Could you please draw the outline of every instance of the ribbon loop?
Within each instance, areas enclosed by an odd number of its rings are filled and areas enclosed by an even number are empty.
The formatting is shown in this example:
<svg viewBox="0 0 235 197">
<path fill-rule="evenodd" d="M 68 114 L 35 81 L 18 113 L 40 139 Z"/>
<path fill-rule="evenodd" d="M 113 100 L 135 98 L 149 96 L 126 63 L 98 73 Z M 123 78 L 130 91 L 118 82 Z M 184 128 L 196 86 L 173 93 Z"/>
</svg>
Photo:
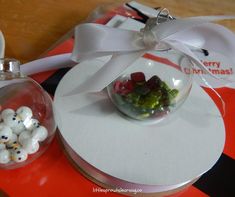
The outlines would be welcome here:
<svg viewBox="0 0 235 197">
<path fill-rule="evenodd" d="M 113 56 L 109 62 L 105 64 L 103 68 L 84 83 L 81 88 L 77 87 L 72 93 L 73 94 L 85 92 L 97 92 L 103 89 L 109 84 L 122 72 L 136 60 L 140 56 L 150 50 L 164 50 L 172 48 L 181 52 L 194 62 L 196 66 L 203 70 L 214 78 L 219 80 L 219 78 L 212 74 L 208 69 L 200 60 L 194 52 L 195 48 L 200 50 L 200 48 L 212 50 L 215 46 L 217 53 L 225 54 L 230 59 L 235 61 L 234 55 L 235 53 L 235 37 L 234 33 L 225 28 L 220 25 L 210 23 L 211 21 L 227 19 L 235 19 L 235 16 L 215 16 L 193 17 L 182 19 L 178 19 L 170 20 L 168 11 L 165 15 L 165 22 L 158 24 L 158 17 L 152 18 L 149 19 L 145 27 L 139 32 L 131 30 L 119 29 L 91 23 L 85 25 L 81 25 L 76 28 L 75 37 L 75 46 L 73 52 L 73 59 L 78 61 L 109 55 Z M 221 80 L 221 82 L 225 84 L 226 80 Z M 114 68 L 118 66 L 120 68 Z"/>
</svg>

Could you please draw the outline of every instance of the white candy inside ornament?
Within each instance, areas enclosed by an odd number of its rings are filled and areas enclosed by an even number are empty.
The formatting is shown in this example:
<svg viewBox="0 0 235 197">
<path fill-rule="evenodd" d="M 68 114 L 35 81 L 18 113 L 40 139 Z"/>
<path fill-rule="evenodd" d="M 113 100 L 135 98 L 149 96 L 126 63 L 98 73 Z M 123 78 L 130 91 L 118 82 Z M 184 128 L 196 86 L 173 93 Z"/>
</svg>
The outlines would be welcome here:
<svg viewBox="0 0 235 197">
<path fill-rule="evenodd" d="M 24 120 L 21 120 L 19 116 L 18 117 L 16 113 L 12 114 L 13 113 L 9 114 L 8 114 L 3 117 L 3 120 L 6 125 L 10 127 L 15 134 L 20 134 L 25 128 L 23 121 Z"/>
<path fill-rule="evenodd" d="M 0 143 L 0 150 L 2 150 L 6 149 L 6 145 L 4 143 Z"/>
<path fill-rule="evenodd" d="M 28 155 L 26 151 L 22 148 L 17 148 L 16 150 L 12 150 L 11 155 L 12 160 L 16 162 L 21 162 L 25 161 L 28 157 Z"/>
<path fill-rule="evenodd" d="M 10 139 L 6 142 L 6 146 L 8 149 L 17 148 L 19 147 L 18 140 L 18 136 L 14 133 L 12 133 L 12 135 Z"/>
<path fill-rule="evenodd" d="M 29 119 L 28 120 L 32 118 L 33 114 L 31 109 L 30 108 L 26 106 L 21 106 L 23 107 L 18 108 L 16 112 L 17 114 L 17 116 L 19 116 L 21 120 L 25 121 L 25 120 Z"/>
<path fill-rule="evenodd" d="M 18 163 L 27 160 L 29 154 L 33 154 L 38 151 L 40 147 L 39 142 L 43 141 L 47 138 L 48 134 L 48 130 L 43 126 L 41 126 L 38 120 L 33 118 L 33 113 L 30 107 L 22 106 L 17 109 L 16 113 L 13 109 L 8 108 L 2 111 L 1 116 L 3 122 L 0 123 L 0 149 L 1 153 L 0 158 L 0 163 L 5 164 L 11 161 L 11 160 Z"/>
<path fill-rule="evenodd" d="M 25 139 L 27 139 L 31 138 L 31 132 L 27 130 L 26 130 L 21 133 L 20 134 L 18 138 L 18 141 L 21 145 L 22 143 Z"/>
<path fill-rule="evenodd" d="M 39 144 L 37 140 L 31 138 L 27 138 L 27 139 L 22 140 L 21 144 L 23 149 L 29 154 L 32 154 L 37 152 L 39 148 Z"/>
<path fill-rule="evenodd" d="M 14 127 L 17 126 L 18 122 L 19 121 L 20 121 L 19 117 L 18 119 L 16 113 L 8 113 L 10 114 L 5 114 L 7 115 L 3 116 L 3 121 L 6 125 L 10 127 Z"/>
<path fill-rule="evenodd" d="M 39 142 L 43 141 L 47 138 L 48 134 L 47 129 L 43 126 L 41 126 L 38 120 L 33 118 L 33 113 L 30 107 L 22 106 L 17 109 L 16 113 L 11 109 L 5 109 L 1 114 L 1 118 L 2 116 L 4 122 L 0 123 L 0 142 L 2 142 L 1 150 L 5 150 L 2 153 L 2 159 L 1 164 L 10 162 L 10 160 L 17 162 L 23 162 L 28 158 L 28 154 L 33 154 L 38 151 L 40 147 Z M 11 156 L 9 156 L 9 152 L 7 149 L 11 150 Z M 2 143 L 7 143 L 5 144 Z"/>
<path fill-rule="evenodd" d="M 40 142 L 44 141 L 47 137 L 48 136 L 48 132 L 46 128 L 43 126 L 39 126 L 33 130 L 32 133 L 32 138 L 35 139 Z"/>
<path fill-rule="evenodd" d="M 5 164 L 9 162 L 10 160 L 10 153 L 7 149 L 4 149 L 0 150 L 0 164 Z"/>
<path fill-rule="evenodd" d="M 33 118 L 27 121 L 25 121 L 25 126 L 27 130 L 31 131 L 37 127 L 38 125 L 39 127 L 39 121 L 36 119 Z"/>
<path fill-rule="evenodd" d="M 11 144 L 15 142 L 17 142 L 18 138 L 18 136 L 14 133 L 13 132 L 11 137 L 10 137 L 8 142 L 7 143 L 7 144 Z"/>
<path fill-rule="evenodd" d="M 18 125 L 14 127 L 12 127 L 12 130 L 15 134 L 19 135 L 24 129 L 25 131 L 25 127 L 22 121 L 18 122 Z"/>
<path fill-rule="evenodd" d="M 9 108 L 4 110 L 1 112 L 1 115 L 2 119 L 3 119 L 10 114 L 15 114 L 15 111 Z"/>
<path fill-rule="evenodd" d="M 6 125 L 2 124 L 0 126 L 0 143 L 4 143 L 8 141 L 9 141 L 9 140 L 12 136 L 12 132 L 11 128 Z"/>
</svg>

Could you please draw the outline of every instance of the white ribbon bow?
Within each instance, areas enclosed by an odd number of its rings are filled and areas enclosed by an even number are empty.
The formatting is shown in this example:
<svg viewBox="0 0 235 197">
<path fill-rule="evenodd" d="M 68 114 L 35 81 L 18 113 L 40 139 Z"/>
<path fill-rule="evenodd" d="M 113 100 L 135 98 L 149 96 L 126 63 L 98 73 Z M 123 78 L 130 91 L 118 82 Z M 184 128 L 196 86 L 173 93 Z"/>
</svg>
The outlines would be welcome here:
<svg viewBox="0 0 235 197">
<path fill-rule="evenodd" d="M 202 17 L 194 17 L 182 19 L 172 20 L 162 23 L 150 28 L 146 27 L 140 32 L 114 28 L 103 25 L 91 23 L 82 24 L 76 27 L 75 34 L 75 44 L 72 56 L 72 60 L 79 62 L 90 59 L 108 55 L 112 55 L 112 58 L 99 70 L 90 78 L 89 78 L 67 95 L 77 94 L 84 92 L 96 92 L 100 91 L 107 86 L 113 81 L 129 66 L 139 57 L 150 50 L 159 50 L 169 48 L 171 48 L 181 52 L 199 67 L 211 75 L 210 71 L 205 67 L 191 49 L 205 49 L 209 51 L 212 50 L 226 56 L 235 63 L 235 34 L 221 25 L 211 23 L 211 21 L 230 19 L 235 19 L 235 16 L 204 16 Z"/>
</svg>

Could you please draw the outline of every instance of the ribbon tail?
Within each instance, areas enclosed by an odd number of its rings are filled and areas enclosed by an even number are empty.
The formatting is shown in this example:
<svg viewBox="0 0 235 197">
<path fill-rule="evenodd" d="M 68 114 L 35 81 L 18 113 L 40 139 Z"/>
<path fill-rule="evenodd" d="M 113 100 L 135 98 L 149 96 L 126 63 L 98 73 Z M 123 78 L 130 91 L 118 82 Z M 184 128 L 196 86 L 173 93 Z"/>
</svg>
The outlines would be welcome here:
<svg viewBox="0 0 235 197">
<path fill-rule="evenodd" d="M 196 63 L 196 65 L 205 71 L 213 77 L 219 80 L 221 80 L 222 79 L 218 78 L 214 75 L 205 67 L 191 50 L 184 45 L 184 44 L 172 41 L 170 42 L 165 42 L 168 44 L 173 48 L 180 51 L 186 55 L 192 60 Z M 226 112 L 226 108 L 225 103 L 223 99 L 219 93 L 214 89 L 202 75 L 199 75 L 201 79 L 205 84 L 208 88 L 209 88 L 217 95 L 221 102 L 222 106 L 222 117 L 224 117 Z"/>
<path fill-rule="evenodd" d="M 235 50 L 235 34 L 231 31 L 222 26 L 217 24 L 208 23 L 206 24 L 202 24 L 196 27 L 193 27 L 179 33 L 176 33 L 168 37 L 166 40 L 172 40 L 183 43 L 184 44 L 188 46 L 205 49 L 209 51 L 215 51 L 221 54 L 222 54 L 230 59 L 234 62 L 235 62 L 235 56 L 234 58 Z"/>
<path fill-rule="evenodd" d="M 21 72 L 27 75 L 30 75 L 38 73 L 47 71 L 52 70 L 58 69 L 66 67 L 71 67 L 77 64 L 70 59 L 71 53 L 67 53 L 65 54 L 57 55 L 35 60 L 21 65 L 20 64 Z"/>
<path fill-rule="evenodd" d="M 114 53 L 110 61 L 103 65 L 101 69 L 100 69 L 91 77 L 86 80 L 81 84 L 70 92 L 63 96 L 69 96 L 82 93 L 94 92 L 98 92 L 102 90 L 118 77 L 119 77 L 121 73 L 137 59 L 145 53 L 145 50 L 141 50 L 143 51 L 128 53 L 122 54 L 118 53 Z"/>
<path fill-rule="evenodd" d="M 223 118 L 226 114 L 226 106 L 225 102 L 221 96 L 208 82 L 200 73 L 199 76 L 206 86 L 212 90 L 220 100 L 222 105 L 222 116 Z"/>
</svg>

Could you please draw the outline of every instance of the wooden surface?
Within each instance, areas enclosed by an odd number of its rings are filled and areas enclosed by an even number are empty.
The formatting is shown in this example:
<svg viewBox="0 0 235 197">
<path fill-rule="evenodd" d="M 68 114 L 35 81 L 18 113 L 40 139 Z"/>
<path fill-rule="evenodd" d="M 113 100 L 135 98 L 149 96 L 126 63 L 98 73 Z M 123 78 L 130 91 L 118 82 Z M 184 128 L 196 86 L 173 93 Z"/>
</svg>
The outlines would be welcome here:
<svg viewBox="0 0 235 197">
<path fill-rule="evenodd" d="M 62 36 L 76 25 L 83 21 L 94 8 L 104 3 L 121 3 L 125 1 L 121 0 L 46 0 L 0 0 L 0 28 L 5 36 L 6 44 L 6 56 L 18 59 L 22 62 L 26 62 L 35 59 L 54 43 Z M 235 0 L 153 0 L 141 0 L 137 1 L 155 7 L 159 6 L 168 8 L 171 14 L 177 16 L 215 15 L 222 14 L 235 14 Z M 221 23 L 235 32 L 235 20 L 233 21 L 224 21 Z"/>
</svg>

